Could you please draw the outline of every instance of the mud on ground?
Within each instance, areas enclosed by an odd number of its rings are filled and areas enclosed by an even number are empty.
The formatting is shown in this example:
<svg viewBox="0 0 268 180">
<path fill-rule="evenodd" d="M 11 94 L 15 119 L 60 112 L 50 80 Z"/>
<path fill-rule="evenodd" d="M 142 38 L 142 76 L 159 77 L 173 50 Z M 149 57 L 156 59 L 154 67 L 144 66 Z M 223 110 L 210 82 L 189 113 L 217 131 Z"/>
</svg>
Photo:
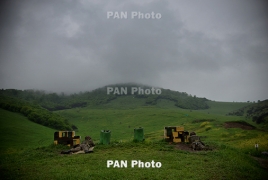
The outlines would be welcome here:
<svg viewBox="0 0 268 180">
<path fill-rule="evenodd" d="M 255 127 L 251 125 L 246 123 L 247 122 L 225 122 L 224 125 L 225 128 L 240 128 L 246 130 L 250 130 L 255 129 Z"/>
<path fill-rule="evenodd" d="M 176 149 L 188 151 L 194 151 L 190 146 L 190 144 L 180 143 L 174 145 Z"/>
<path fill-rule="evenodd" d="M 176 144 L 173 146 L 177 149 L 187 151 L 196 152 L 203 151 L 212 150 L 212 148 L 207 146 L 206 145 L 206 149 L 200 150 L 194 150 L 192 149 L 190 144 L 180 143 Z"/>
<path fill-rule="evenodd" d="M 258 161 L 261 167 L 262 167 L 268 170 L 268 160 L 266 159 L 264 159 L 256 157 L 251 157 L 254 159 Z"/>
</svg>

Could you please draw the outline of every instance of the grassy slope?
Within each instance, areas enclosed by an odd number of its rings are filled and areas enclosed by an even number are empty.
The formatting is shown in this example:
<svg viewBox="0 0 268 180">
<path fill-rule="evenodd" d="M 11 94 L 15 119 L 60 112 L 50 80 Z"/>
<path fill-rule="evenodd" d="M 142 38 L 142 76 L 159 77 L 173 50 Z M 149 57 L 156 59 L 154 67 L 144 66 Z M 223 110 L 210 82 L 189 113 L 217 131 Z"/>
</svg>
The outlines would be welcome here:
<svg viewBox="0 0 268 180">
<path fill-rule="evenodd" d="M 66 147 L 58 146 L 47 146 L 53 139 L 53 130 L 40 126 L 29 121 L 20 115 L 1 110 L 1 123 L 2 137 L 5 137 L 5 143 L 1 146 L 11 147 L 15 144 L 21 148 L 25 139 L 30 139 L 26 144 L 31 149 L 21 150 L 13 150 L 12 153 L 3 151 L 0 155 L 1 160 L 0 169 L 6 179 L 56 179 L 90 179 L 179 179 L 222 179 L 263 179 L 268 176 L 268 172 L 259 167 L 258 163 L 248 156 L 248 152 L 254 153 L 253 145 L 257 140 L 260 145 L 260 150 L 268 150 L 267 137 L 267 132 L 255 130 L 247 131 L 240 129 L 227 129 L 223 128 L 224 121 L 244 120 L 244 117 L 226 116 L 225 115 L 229 109 L 237 108 L 237 104 L 230 108 L 231 103 L 224 104 L 212 102 L 212 108 L 208 111 L 194 111 L 184 110 L 177 108 L 170 108 L 144 107 L 136 108 L 125 106 L 125 109 L 98 109 L 80 108 L 68 110 L 58 111 L 58 113 L 66 117 L 80 129 L 76 134 L 83 136 L 90 134 L 97 143 L 99 139 L 99 134 L 101 129 L 108 129 L 112 130 L 112 144 L 108 146 L 98 145 L 93 154 L 79 155 L 59 155 L 59 152 Z M 201 136 L 203 141 L 210 146 L 215 147 L 214 151 L 208 152 L 191 153 L 183 151 L 175 150 L 168 144 L 160 142 L 163 135 L 163 127 L 171 125 L 183 125 L 187 131 L 195 131 Z M 162 165 L 161 169 L 131 168 L 122 169 L 106 168 L 106 162 L 108 159 L 115 160 L 128 160 L 129 162 L 134 159 L 145 161 L 160 161 Z M 133 139 L 133 128 L 140 126 L 144 127 L 146 141 L 143 143 L 133 143 L 129 141 Z M 25 136 L 13 139 L 20 131 L 24 132 Z M 38 142 L 42 139 L 46 139 L 43 143 L 41 148 Z M 198 119 L 205 120 L 204 122 L 192 123 Z M 123 139 L 123 143 L 115 142 Z M 14 129 L 15 125 L 20 127 Z M 24 126 L 21 131 L 21 126 Z"/>
<path fill-rule="evenodd" d="M 59 114 L 67 118 L 72 123 L 78 127 L 79 131 L 78 133 L 84 137 L 89 133 L 95 140 L 99 139 L 100 130 L 104 129 L 108 129 L 112 131 L 112 140 L 129 140 L 133 138 L 133 129 L 137 127 L 143 127 L 145 130 L 145 134 L 147 138 L 160 139 L 162 138 L 164 126 L 174 126 L 181 125 L 185 126 L 185 129 L 189 131 L 196 131 L 199 129 L 198 124 L 192 124 L 191 121 L 198 119 L 213 119 L 217 120 L 212 125 L 222 126 L 224 121 L 243 120 L 245 119 L 243 117 L 231 116 L 224 116 L 233 109 L 237 109 L 248 103 L 232 103 L 212 102 L 208 102 L 211 108 L 207 110 L 186 110 L 175 107 L 167 100 L 161 100 L 157 107 L 153 106 L 141 106 L 138 101 L 132 101 L 132 103 L 127 103 L 124 97 L 121 101 L 115 101 L 110 104 L 108 104 L 106 108 L 97 109 L 87 108 L 80 108 L 58 111 Z M 249 121 L 249 123 L 254 124 L 254 123 Z"/>
<path fill-rule="evenodd" d="M 249 103 L 243 102 L 222 102 L 208 101 L 207 104 L 208 104 L 210 108 L 205 110 L 199 110 L 204 112 L 211 113 L 221 115 L 225 115 L 230 112 L 234 110 L 236 110 L 248 105 L 249 105 Z"/>
<path fill-rule="evenodd" d="M 32 122 L 22 115 L 17 113 L 13 113 L 2 109 L 0 109 L 0 135 L 2 143 L 0 144 L 1 150 L 12 150 L 19 149 L 19 150 L 30 147 L 35 147 L 47 145 L 53 143 L 53 134 L 54 130 Z"/>
<path fill-rule="evenodd" d="M 6 155 L 2 160 L 5 164 L 1 164 L 4 178 L 17 179 L 179 179 L 191 179 L 195 180 L 202 179 L 265 179 L 268 174 L 265 170 L 259 168 L 257 163 L 246 155 L 240 153 L 236 150 L 225 147 L 219 150 L 208 152 L 191 153 L 175 150 L 166 145 L 159 143 L 123 143 L 123 144 L 104 146 L 98 146 L 94 153 L 82 155 L 61 155 L 57 154 L 60 149 L 56 147 L 47 147 L 34 149 L 30 151 L 23 152 L 12 155 Z M 150 161 L 161 162 L 162 168 L 130 168 L 130 160 L 140 160 L 144 162 Z M 107 160 L 128 160 L 128 168 L 107 168 L 106 165 Z"/>
</svg>

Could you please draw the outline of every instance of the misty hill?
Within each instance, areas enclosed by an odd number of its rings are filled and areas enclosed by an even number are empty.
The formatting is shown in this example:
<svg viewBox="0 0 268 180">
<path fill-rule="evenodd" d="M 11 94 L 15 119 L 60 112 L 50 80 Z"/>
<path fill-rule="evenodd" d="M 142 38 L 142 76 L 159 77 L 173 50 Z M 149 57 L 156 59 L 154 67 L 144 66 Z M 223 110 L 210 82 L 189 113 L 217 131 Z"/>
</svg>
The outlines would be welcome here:
<svg viewBox="0 0 268 180">
<path fill-rule="evenodd" d="M 63 93 L 58 94 L 56 93 L 46 93 L 45 91 L 35 90 L 23 90 L 9 89 L 0 91 L 0 95 L 10 97 L 21 99 L 29 102 L 38 104 L 44 108 L 50 110 L 50 111 L 68 109 L 79 107 L 83 107 L 87 106 L 92 107 L 106 107 L 110 103 L 118 104 L 117 105 L 118 108 L 125 106 L 127 104 L 131 104 L 134 102 L 140 105 L 145 106 L 154 106 L 164 101 L 170 106 L 176 107 L 184 109 L 191 109 L 195 110 L 202 109 L 206 109 L 210 107 L 205 102 L 209 100 L 205 98 L 201 98 L 194 96 L 190 95 L 185 92 L 172 91 L 172 90 L 160 88 L 154 88 L 157 89 L 161 89 L 161 94 L 152 93 L 152 87 L 144 85 L 131 83 L 127 83 L 125 84 L 115 84 L 106 86 L 96 89 L 92 91 L 83 92 L 67 95 Z M 133 87 L 135 88 L 139 88 L 142 90 L 132 93 L 131 91 Z M 111 92 L 107 95 L 107 88 L 110 88 Z M 124 102 L 126 103 L 115 103 L 116 101 Z M 128 90 L 124 93 L 122 90 Z M 148 93 L 150 89 L 150 95 Z"/>
</svg>

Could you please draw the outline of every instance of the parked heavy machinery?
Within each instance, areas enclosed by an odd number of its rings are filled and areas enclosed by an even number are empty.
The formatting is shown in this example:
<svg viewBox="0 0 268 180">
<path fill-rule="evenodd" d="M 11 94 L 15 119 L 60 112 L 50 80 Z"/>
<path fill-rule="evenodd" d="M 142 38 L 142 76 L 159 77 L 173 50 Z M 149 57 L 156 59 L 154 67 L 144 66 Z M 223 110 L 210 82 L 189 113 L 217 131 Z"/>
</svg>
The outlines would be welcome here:
<svg viewBox="0 0 268 180">
<path fill-rule="evenodd" d="M 81 136 L 75 136 L 75 131 L 56 131 L 58 132 L 54 132 L 54 144 L 60 144 L 67 145 L 71 147 L 75 146 L 76 145 L 80 144 L 81 140 Z"/>
<path fill-rule="evenodd" d="M 164 127 L 164 137 L 166 141 L 171 142 L 177 143 L 182 142 L 188 142 L 189 131 L 188 133 L 188 131 L 184 131 L 184 127 L 178 126 L 166 126 L 168 127 Z"/>
</svg>

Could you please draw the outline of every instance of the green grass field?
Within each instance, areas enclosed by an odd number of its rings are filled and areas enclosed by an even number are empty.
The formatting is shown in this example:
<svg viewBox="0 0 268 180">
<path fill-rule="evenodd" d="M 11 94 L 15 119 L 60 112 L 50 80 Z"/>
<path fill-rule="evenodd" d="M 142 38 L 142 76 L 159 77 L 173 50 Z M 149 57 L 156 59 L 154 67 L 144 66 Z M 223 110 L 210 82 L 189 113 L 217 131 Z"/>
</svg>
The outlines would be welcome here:
<svg viewBox="0 0 268 180">
<path fill-rule="evenodd" d="M 133 140 L 133 129 L 139 127 L 144 127 L 146 139 L 151 140 L 161 140 L 163 137 L 163 130 L 164 126 L 184 126 L 187 131 L 197 131 L 200 133 L 208 133 L 202 128 L 198 126 L 201 124 L 192 123 L 192 121 L 201 119 L 204 120 L 212 120 L 214 121 L 209 123 L 214 126 L 210 132 L 217 129 L 218 127 L 222 127 L 225 121 L 245 120 L 245 117 L 229 116 L 224 115 L 231 110 L 230 106 L 229 108 L 227 103 L 210 102 L 211 108 L 208 110 L 186 110 L 178 108 L 162 108 L 151 106 L 147 106 L 135 108 L 128 108 L 124 109 L 120 108 L 105 108 L 98 109 L 84 108 L 80 108 L 58 111 L 56 112 L 70 120 L 69 121 L 77 126 L 79 135 L 84 137 L 89 134 L 92 136 L 95 141 L 99 141 L 100 131 L 104 129 L 108 129 L 112 131 L 112 140 L 120 141 L 121 140 Z M 236 103 L 232 107 L 234 109 L 238 109 L 246 103 Z M 251 124 L 255 125 L 253 122 L 246 120 Z M 219 110 L 222 103 L 223 109 Z M 220 129 L 224 131 L 224 127 Z"/>
<path fill-rule="evenodd" d="M 31 147 L 45 146 L 51 144 L 51 138 L 53 138 L 53 134 L 55 130 L 48 128 L 38 124 L 32 122 L 22 115 L 17 113 L 13 113 L 2 109 L 0 109 L 0 134 L 2 142 L 0 145 L 1 149 L 2 150 L 7 151 L 5 150 L 13 151 L 20 150 Z"/>
<path fill-rule="evenodd" d="M 220 102 L 212 101 L 208 101 L 207 103 L 210 108 L 205 110 L 200 110 L 204 112 L 209 113 L 220 115 L 225 115 L 230 112 L 234 110 L 236 110 L 248 105 L 252 103 L 238 102 Z"/>
<path fill-rule="evenodd" d="M 111 108 L 121 106 L 124 101 L 119 102 L 120 106 L 110 105 L 106 107 L 92 109 L 87 107 L 59 111 L 55 112 L 65 117 L 79 128 L 76 134 L 84 137 L 89 134 L 97 144 L 93 153 L 74 155 L 61 155 L 60 151 L 69 148 L 61 145 L 53 146 L 53 130 L 39 125 L 29 121 L 23 116 L 0 109 L 1 117 L 1 135 L 3 142 L 1 143 L 0 166 L 1 174 L 4 179 L 265 179 L 268 175 L 267 169 L 262 168 L 258 162 L 252 158 L 252 155 L 266 159 L 258 153 L 263 150 L 268 150 L 268 136 L 267 131 L 260 131 L 257 126 L 252 122 L 241 117 L 224 115 L 232 110 L 242 107 L 246 103 L 231 103 L 209 102 L 211 108 L 207 110 L 192 111 L 171 107 L 166 107 L 165 104 L 171 104 L 164 101 L 159 103 L 158 107 L 133 105 L 125 106 L 125 108 Z M 162 141 L 164 126 L 181 126 L 185 126 L 185 130 L 197 132 L 203 142 L 212 148 L 212 151 L 189 152 L 177 149 L 172 145 Z M 224 121 L 245 121 L 257 127 L 253 130 L 245 130 L 238 128 L 224 129 Z M 130 167 L 131 160 L 140 160 L 144 162 L 161 162 L 161 168 L 146 168 Z M 110 145 L 98 145 L 101 129 L 109 129 L 112 133 Z M 144 127 L 145 141 L 141 143 L 133 143 L 133 129 L 137 127 Z M 107 160 L 128 160 L 128 168 L 107 168 Z M 255 141 L 259 143 L 259 152 L 254 150 Z"/>
</svg>

